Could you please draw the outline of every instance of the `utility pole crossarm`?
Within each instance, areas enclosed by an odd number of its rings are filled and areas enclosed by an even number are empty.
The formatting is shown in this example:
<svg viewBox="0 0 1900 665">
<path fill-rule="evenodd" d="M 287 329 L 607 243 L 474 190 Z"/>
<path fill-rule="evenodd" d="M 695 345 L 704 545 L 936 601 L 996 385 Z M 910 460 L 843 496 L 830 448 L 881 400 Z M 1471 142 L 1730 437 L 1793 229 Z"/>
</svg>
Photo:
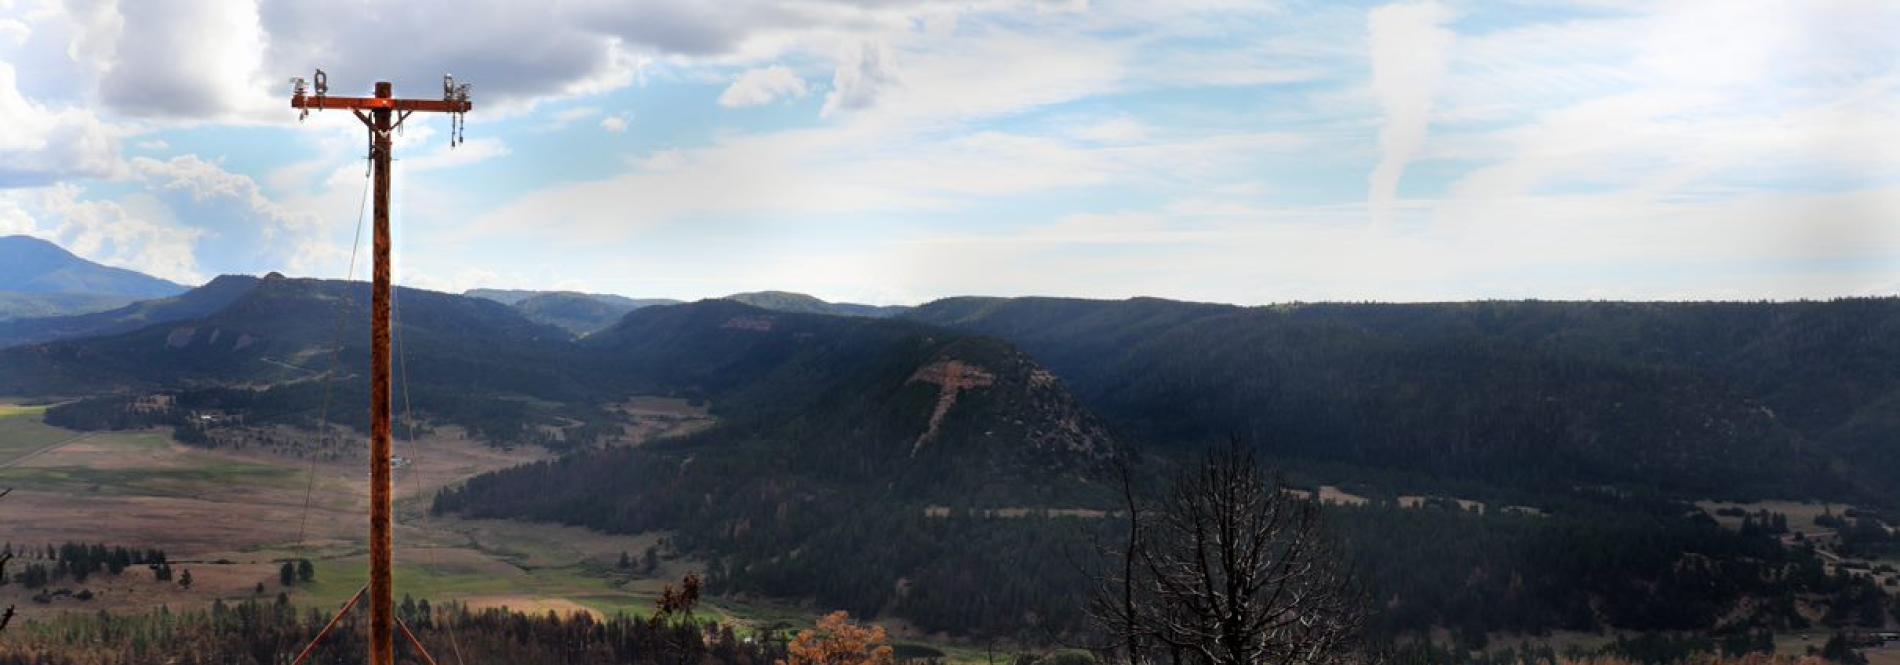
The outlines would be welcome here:
<svg viewBox="0 0 1900 665">
<path fill-rule="evenodd" d="M 343 110 L 347 109 L 368 110 L 384 110 L 456 113 L 465 113 L 472 110 L 472 103 L 466 100 L 403 99 L 372 97 L 348 97 L 297 95 L 291 99 L 291 108 L 307 110 Z"/>
</svg>

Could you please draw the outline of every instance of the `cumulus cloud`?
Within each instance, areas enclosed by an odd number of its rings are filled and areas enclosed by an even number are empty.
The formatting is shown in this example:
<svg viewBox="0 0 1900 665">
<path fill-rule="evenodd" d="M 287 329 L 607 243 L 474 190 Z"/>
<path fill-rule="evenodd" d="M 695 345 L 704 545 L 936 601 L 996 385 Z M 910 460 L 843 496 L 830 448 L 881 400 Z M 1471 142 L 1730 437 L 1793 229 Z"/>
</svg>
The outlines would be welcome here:
<svg viewBox="0 0 1900 665">
<path fill-rule="evenodd" d="M 871 107 L 889 89 L 901 85 L 894 58 L 888 46 L 881 42 L 867 41 L 855 48 L 846 50 L 834 73 L 831 90 L 821 111 L 821 115 L 829 116 L 841 111 L 859 110 Z"/>
<path fill-rule="evenodd" d="M 162 161 L 145 157 L 134 158 L 131 162 L 132 171 L 155 190 L 183 193 L 196 203 L 220 200 L 237 203 L 258 221 L 266 223 L 262 230 L 266 243 L 280 236 L 302 236 L 310 234 L 319 228 L 320 222 L 312 213 L 288 209 L 271 200 L 250 176 L 232 173 L 194 154 L 188 154 Z"/>
<path fill-rule="evenodd" d="M 262 69 L 266 38 L 254 3 L 197 1 L 171 3 L 117 2 L 117 19 L 103 18 L 92 27 L 102 34 L 81 37 L 95 47 L 104 69 L 98 83 L 98 98 L 121 113 L 137 116 L 202 117 L 281 106 L 269 95 L 278 76 Z"/>
<path fill-rule="evenodd" d="M 369 10 L 347 2 L 264 2 L 257 14 L 269 40 L 264 63 L 275 83 L 279 76 L 303 76 L 311 66 L 325 66 L 343 87 L 367 87 L 374 76 L 393 76 L 398 89 L 435 89 L 435 72 L 449 72 L 473 84 L 489 108 L 507 108 L 553 97 L 588 94 L 633 84 L 656 57 L 672 63 L 723 63 L 727 65 L 757 65 L 793 51 L 815 51 L 846 38 L 867 38 L 904 31 L 924 15 L 961 10 L 957 4 L 935 0 L 889 4 L 851 0 L 814 0 L 792 4 L 754 0 L 726 2 L 613 2 L 609 0 L 566 0 L 549 4 L 488 0 L 473 2 L 416 0 Z M 379 50 L 385 44 L 403 44 L 403 69 L 393 73 Z"/>
<path fill-rule="evenodd" d="M 1434 95 L 1445 73 L 1448 54 L 1455 36 L 1442 25 L 1450 19 L 1450 12 L 1434 0 L 1388 5 L 1371 10 L 1367 18 L 1373 91 L 1386 117 L 1379 134 L 1380 158 L 1369 179 L 1369 210 L 1376 226 L 1389 223 L 1389 212 L 1406 165 L 1424 145 L 1431 116 Z"/>
<path fill-rule="evenodd" d="M 121 168 L 116 133 L 90 112 L 75 108 L 51 108 L 28 99 L 19 92 L 16 70 L 8 62 L 0 61 L 0 125 L 6 129 L 0 133 L 0 188 L 43 185 L 67 178 L 111 176 Z"/>
<path fill-rule="evenodd" d="M 630 119 L 630 114 L 622 113 L 602 118 L 599 124 L 601 129 L 610 133 L 622 133 L 626 131 L 629 125 Z"/>
<path fill-rule="evenodd" d="M 104 264 L 120 266 L 183 283 L 196 283 L 203 280 L 194 246 L 204 231 L 177 224 L 166 218 L 162 207 L 145 200 L 127 204 L 116 201 L 82 199 L 79 187 L 63 184 L 31 190 L 15 190 L 0 197 L 0 228 L 12 233 L 25 233 L 57 242 L 75 254 Z"/>
<path fill-rule="evenodd" d="M 718 100 L 720 106 L 731 108 L 765 105 L 781 99 L 803 98 L 808 92 L 806 82 L 788 67 L 778 65 L 747 70 L 722 93 Z"/>
</svg>

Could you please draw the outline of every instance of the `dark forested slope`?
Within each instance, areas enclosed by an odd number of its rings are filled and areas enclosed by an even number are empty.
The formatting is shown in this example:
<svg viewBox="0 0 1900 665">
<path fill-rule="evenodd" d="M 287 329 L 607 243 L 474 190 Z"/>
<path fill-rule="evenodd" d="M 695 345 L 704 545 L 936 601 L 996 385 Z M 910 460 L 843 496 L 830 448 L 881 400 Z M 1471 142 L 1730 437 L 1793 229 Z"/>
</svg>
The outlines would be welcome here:
<svg viewBox="0 0 1900 665">
<path fill-rule="evenodd" d="M 1900 486 L 1900 465 L 1878 448 L 1900 437 L 1893 407 L 1900 402 L 1900 299 L 1867 299 L 1788 303 L 1483 302 L 1455 304 L 1316 304 L 1250 308 L 1144 299 L 1121 301 L 955 298 L 920 306 L 909 319 L 1009 339 L 1051 366 L 1092 408 L 1148 443 L 1189 446 L 1238 434 L 1265 441 L 1280 458 L 1411 469 L 1499 483 L 1625 482 L 1693 492 L 1887 496 Z"/>
<path fill-rule="evenodd" d="M 1090 481 L 1094 467 L 1115 451 L 1108 435 L 1063 389 L 1061 382 L 1019 351 L 994 339 L 951 334 L 909 322 L 772 312 L 725 300 L 636 311 L 619 325 L 582 341 L 617 375 L 642 378 L 644 390 L 709 396 L 723 425 L 698 435 L 631 448 L 598 450 L 484 476 L 439 497 L 435 508 L 475 516 L 553 520 L 615 531 L 674 530 L 679 544 L 717 561 L 711 573 L 723 588 L 814 599 L 863 612 L 887 611 L 969 627 L 965 613 L 990 611 L 988 622 L 999 626 L 1021 621 L 1025 612 L 1048 608 L 1036 586 L 1066 578 L 1063 548 L 1074 542 L 1039 526 L 955 521 L 929 515 L 931 507 L 998 508 L 1101 504 L 1105 491 Z M 1014 586 L 1022 590 L 977 603 L 967 591 Z M 1048 567 L 1033 579 L 1022 574 Z M 971 547 L 988 539 L 995 547 Z"/>
</svg>

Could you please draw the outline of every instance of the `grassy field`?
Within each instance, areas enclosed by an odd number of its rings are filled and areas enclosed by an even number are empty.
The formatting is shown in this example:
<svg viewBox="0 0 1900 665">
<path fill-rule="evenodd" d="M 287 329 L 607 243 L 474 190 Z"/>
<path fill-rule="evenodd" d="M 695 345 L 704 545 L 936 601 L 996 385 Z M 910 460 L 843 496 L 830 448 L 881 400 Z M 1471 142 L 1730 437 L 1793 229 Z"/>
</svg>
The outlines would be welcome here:
<svg viewBox="0 0 1900 665">
<path fill-rule="evenodd" d="M 20 585 L 0 585 L 0 604 L 17 603 L 26 622 L 56 611 L 143 611 L 163 605 L 174 608 L 287 593 L 295 604 L 325 609 L 336 608 L 365 584 L 367 485 L 361 453 L 346 459 L 319 462 L 267 453 L 201 449 L 180 445 L 162 431 L 79 433 L 44 425 L 37 410 L 17 408 L 0 418 L 0 487 L 16 488 L 3 502 L 8 518 L 0 540 L 37 548 L 69 541 L 165 549 L 179 569 L 193 572 L 192 588 L 159 582 L 144 568 L 53 585 L 93 591 L 91 602 L 62 597 L 41 605 Z M 663 585 L 701 567 L 695 560 L 665 557 L 651 576 L 616 568 L 622 551 L 637 558 L 666 534 L 612 535 L 557 525 L 431 517 L 426 508 L 435 491 L 474 475 L 545 457 L 539 450 L 499 451 L 449 431 L 420 443 L 398 442 L 398 454 L 410 460 L 397 474 L 396 594 L 488 607 L 643 615 L 650 612 Z M 703 604 L 701 613 L 756 628 L 774 625 L 809 626 L 815 619 L 814 610 L 761 600 L 730 602 L 714 599 Z M 282 561 L 311 558 L 317 571 L 315 582 L 286 588 L 277 579 Z M 701 413 L 668 402 L 637 406 L 675 420 L 667 425 L 687 430 L 700 424 Z"/>
<path fill-rule="evenodd" d="M 0 404 L 0 464 L 8 464 L 24 455 L 40 450 L 54 444 L 76 437 L 76 433 L 44 424 L 40 417 L 44 407 L 21 407 L 8 404 Z"/>
<path fill-rule="evenodd" d="M 195 583 L 187 590 L 142 568 L 52 586 L 93 591 L 90 602 L 66 597 L 38 604 L 21 585 L 0 585 L 0 604 L 18 604 L 23 622 L 62 612 L 143 611 L 287 594 L 294 604 L 328 610 L 338 607 L 366 583 L 367 482 L 362 451 L 341 460 L 319 461 L 252 451 L 209 450 L 181 445 L 163 431 L 79 433 L 43 424 L 43 408 L 0 404 L 0 487 L 16 488 L 0 505 L 8 517 L 0 540 L 35 549 L 70 541 L 166 550 L 178 571 L 190 570 Z M 397 453 L 410 461 L 397 472 L 396 593 L 434 601 L 453 600 L 477 607 L 644 616 L 650 613 L 663 586 L 702 566 L 698 561 L 664 555 L 652 575 L 617 569 L 622 551 L 637 559 L 667 534 L 613 535 L 558 525 L 435 517 L 426 513 L 435 491 L 480 473 L 544 458 L 540 450 L 497 451 L 448 428 L 419 443 L 397 442 Z M 737 624 L 742 634 L 777 626 L 801 628 L 816 622 L 817 609 L 768 600 L 713 598 L 702 603 L 701 614 Z M 636 439 L 695 431 L 711 424 L 703 409 L 675 400 L 634 400 L 621 407 L 641 418 Z M 984 663 L 989 656 L 982 648 L 952 647 L 892 621 L 893 642 L 943 651 L 951 663 Z M 277 577 L 282 561 L 311 558 L 317 572 L 314 582 L 284 588 Z M 29 554 L 15 565 L 37 563 Z"/>
<path fill-rule="evenodd" d="M 38 415 L 44 413 L 48 406 L 43 405 L 34 405 L 30 406 L 6 403 L 0 403 L 0 419 L 16 416 L 29 415 Z"/>
</svg>

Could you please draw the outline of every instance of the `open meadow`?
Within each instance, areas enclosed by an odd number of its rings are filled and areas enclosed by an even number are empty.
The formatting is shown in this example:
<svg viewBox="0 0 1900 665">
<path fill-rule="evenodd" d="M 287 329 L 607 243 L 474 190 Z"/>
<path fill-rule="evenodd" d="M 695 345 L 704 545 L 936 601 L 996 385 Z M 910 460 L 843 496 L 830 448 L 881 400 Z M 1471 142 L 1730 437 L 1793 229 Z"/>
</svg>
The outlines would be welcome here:
<svg viewBox="0 0 1900 665">
<path fill-rule="evenodd" d="M 174 579 L 161 582 L 147 566 L 135 566 L 118 575 L 96 574 L 81 582 L 66 579 L 32 591 L 17 583 L 0 585 L 0 603 L 17 605 L 23 622 L 43 621 L 50 613 L 179 609 L 285 593 L 291 603 L 327 611 L 339 606 L 366 584 L 367 480 L 363 448 L 338 459 L 315 460 L 260 450 L 205 449 L 176 442 L 166 431 L 74 432 L 42 423 L 43 408 L 0 405 L 0 487 L 14 490 L 0 501 L 8 520 L 0 538 L 21 553 L 8 570 L 42 562 L 46 547 L 71 542 L 163 550 L 172 563 Z M 396 596 L 536 612 L 650 613 L 663 587 L 700 568 L 699 562 L 668 553 L 661 533 L 621 536 L 553 524 L 431 516 L 427 509 L 434 492 L 478 474 L 546 458 L 540 448 L 497 449 L 447 427 L 418 442 L 396 441 L 396 454 L 404 460 L 396 472 Z M 813 611 L 760 599 L 721 599 L 704 602 L 700 613 L 750 629 L 811 624 Z M 645 399 L 629 402 L 628 411 L 642 416 L 634 441 L 701 430 L 712 422 L 703 409 L 672 400 Z M 283 561 L 309 558 L 315 579 L 284 587 L 278 576 Z M 956 662 L 983 660 L 977 651 L 904 640 L 914 648 L 941 650 Z M 617 566 L 623 552 L 638 562 L 650 548 L 660 554 L 652 571 Z M 177 583 L 185 570 L 193 577 L 189 589 Z"/>
<path fill-rule="evenodd" d="M 293 603 L 325 608 L 339 605 L 364 584 L 366 477 L 361 456 L 317 461 L 267 453 L 201 449 L 177 443 L 164 431 L 79 433 L 43 424 L 38 409 L 7 407 L 0 419 L 0 488 L 14 489 L 0 503 L 9 518 L 0 538 L 22 553 L 13 566 L 33 564 L 49 545 L 77 542 L 164 550 L 178 572 L 191 571 L 192 587 L 158 581 L 146 567 L 50 585 L 92 592 L 89 601 L 61 596 L 40 604 L 30 599 L 37 594 L 18 584 L 0 585 L 0 602 L 19 604 L 26 621 L 47 611 L 131 610 L 208 604 L 213 600 L 288 593 Z M 664 581 L 684 575 L 692 564 L 663 557 L 652 575 L 639 575 L 616 567 L 622 551 L 637 557 L 659 542 L 661 535 L 612 536 L 572 527 L 427 516 L 428 498 L 440 488 L 479 473 L 539 459 L 546 454 L 536 449 L 499 450 L 452 434 L 396 445 L 405 462 L 397 471 L 397 593 L 435 600 L 454 599 L 475 606 L 638 613 L 650 608 Z M 278 577 L 282 561 L 302 558 L 313 560 L 315 581 L 284 587 Z"/>
</svg>

